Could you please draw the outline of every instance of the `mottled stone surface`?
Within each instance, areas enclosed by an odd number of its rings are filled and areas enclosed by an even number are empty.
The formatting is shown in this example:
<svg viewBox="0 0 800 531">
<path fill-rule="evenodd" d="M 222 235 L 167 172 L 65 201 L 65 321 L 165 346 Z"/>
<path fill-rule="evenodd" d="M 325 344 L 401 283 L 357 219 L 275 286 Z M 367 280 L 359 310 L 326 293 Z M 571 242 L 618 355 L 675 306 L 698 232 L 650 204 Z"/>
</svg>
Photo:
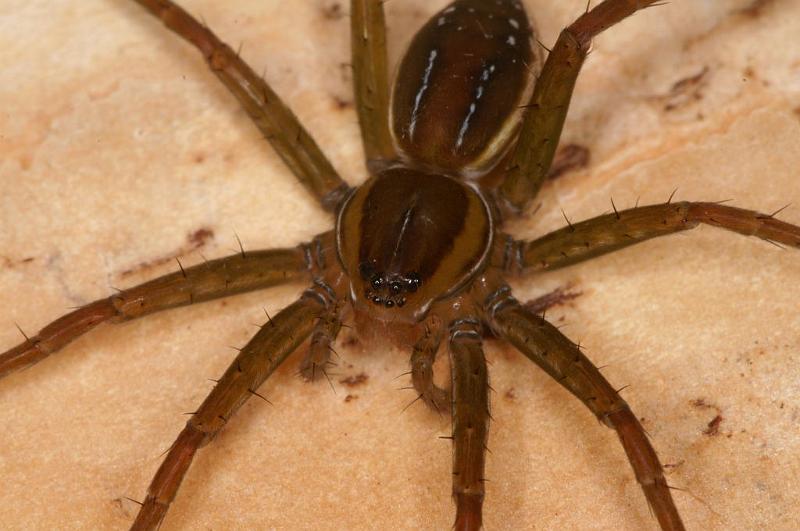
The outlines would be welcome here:
<svg viewBox="0 0 800 531">
<path fill-rule="evenodd" d="M 15 322 L 31 333 L 70 308 L 174 269 L 175 256 L 187 264 L 235 252 L 237 233 L 247 248 L 294 245 L 332 224 L 292 178 L 196 54 L 131 2 L 120 0 L 1 0 L 0 13 L 0 347 L 19 342 Z M 669 237 L 562 271 L 514 283 L 521 299 L 570 283 L 583 295 L 548 314 L 605 371 L 639 415 L 664 463 L 688 527 L 696 529 L 793 529 L 800 518 L 800 282 L 800 254 L 708 227 Z M 800 199 L 800 4 L 795 0 L 676 1 L 640 14 L 599 38 L 577 88 L 563 139 L 589 148 L 592 162 L 544 187 L 541 209 L 512 224 L 514 234 L 534 236 L 563 225 L 562 208 L 573 221 L 609 211 L 611 195 L 618 207 L 662 201 L 676 188 L 678 199 L 723 200 L 769 212 Z M 288 303 L 302 287 L 291 286 L 180 310 L 93 332 L 49 360 L 0 382 L 0 528 L 119 529 L 129 525 L 144 491 L 164 451 L 217 377 L 264 316 Z M 404 390 L 408 353 L 379 345 L 338 345 L 343 360 L 333 393 L 327 384 L 307 385 L 295 376 L 297 357 L 260 390 L 275 406 L 252 399 L 216 441 L 200 453 L 165 522 L 164 529 L 447 529 L 451 526 L 450 455 L 448 421 L 416 405 L 401 413 L 414 394 Z M 489 343 L 493 410 L 485 516 L 487 529 L 651 529 L 656 527 L 616 438 L 553 382 L 508 347 Z M 363 181 L 364 173 L 349 83 L 348 5 L 330 1 L 185 0 L 187 8 L 200 15 L 274 83 L 350 183 Z M 396 0 L 387 3 L 393 61 L 416 28 L 444 2 Z M 548 45 L 586 2 L 526 0 Z M 784 220 L 800 224 L 800 206 L 782 212 Z"/>
</svg>

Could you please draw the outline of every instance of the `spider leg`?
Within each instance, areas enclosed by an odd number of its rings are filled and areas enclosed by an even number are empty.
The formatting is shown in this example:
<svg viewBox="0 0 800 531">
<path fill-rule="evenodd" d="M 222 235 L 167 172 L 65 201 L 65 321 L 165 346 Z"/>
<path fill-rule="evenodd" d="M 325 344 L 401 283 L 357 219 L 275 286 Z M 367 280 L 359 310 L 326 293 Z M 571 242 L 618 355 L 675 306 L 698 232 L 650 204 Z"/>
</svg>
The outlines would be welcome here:
<svg viewBox="0 0 800 531">
<path fill-rule="evenodd" d="M 435 411 L 440 412 L 449 408 L 451 398 L 449 392 L 437 386 L 433 380 L 433 365 L 441 343 L 442 337 L 441 322 L 437 319 L 428 318 L 423 335 L 414 346 L 411 361 L 411 371 L 413 386 L 423 401 Z"/>
<path fill-rule="evenodd" d="M 272 373 L 310 334 L 316 317 L 329 301 L 323 295 L 309 290 L 299 300 L 284 309 L 266 323 L 242 350 L 175 440 L 151 482 L 146 497 L 130 530 L 152 530 L 158 528 L 177 492 L 198 448 L 211 441 L 238 409 Z"/>
<path fill-rule="evenodd" d="M 452 416 L 453 460 L 453 496 L 457 505 L 454 531 L 476 531 L 481 528 L 484 493 L 484 474 L 485 454 L 489 423 L 488 381 L 487 368 L 477 324 L 463 318 L 451 327 L 450 334 L 451 376 L 453 393 L 451 406 Z"/>
<path fill-rule="evenodd" d="M 0 355 L 0 378 L 34 364 L 60 349 L 81 335 L 103 322 L 118 322 L 133 319 L 158 311 L 264 288 L 303 278 L 310 278 L 313 252 L 310 245 L 301 245 L 295 248 L 251 251 L 210 261 L 163 276 L 88 304 L 65 315 L 46 326 L 36 336 L 26 337 L 26 341 Z"/>
<path fill-rule="evenodd" d="M 568 226 L 531 241 L 518 241 L 511 244 L 513 248 L 507 254 L 507 270 L 528 272 L 554 269 L 569 265 L 620 249 L 648 239 L 694 228 L 701 223 L 725 229 L 748 236 L 755 236 L 776 244 L 800 248 L 800 227 L 779 220 L 771 215 L 715 203 L 703 202 L 681 202 L 645 206 L 611 213 Z"/>
<path fill-rule="evenodd" d="M 286 106 L 263 78 L 258 75 L 240 58 L 236 52 L 223 42 L 210 30 L 170 0 L 135 0 L 142 6 L 159 19 L 171 30 L 199 49 L 212 71 L 238 100 L 255 124 L 296 177 L 320 202 L 325 209 L 332 212 L 350 189 L 338 174 L 309 133 L 305 130 L 291 110 Z"/>
<path fill-rule="evenodd" d="M 352 0 L 350 12 L 351 20 L 351 40 L 353 79 L 355 98 L 368 169 L 373 173 L 387 162 L 397 158 L 389 127 L 389 94 L 385 21 L 383 7 L 384 0 Z"/>
<path fill-rule="evenodd" d="M 582 16 L 561 32 L 555 45 L 549 54 L 535 85 L 513 154 L 506 163 L 506 178 L 496 191 L 502 209 L 512 212 L 521 212 L 535 196 L 548 174 L 559 140 L 576 80 L 590 47 L 592 39 L 598 34 L 639 10 L 654 4 L 659 0 L 605 0 Z"/>
<path fill-rule="evenodd" d="M 599 420 L 616 431 L 651 508 L 663 530 L 678 531 L 684 528 L 663 473 L 663 468 L 640 423 L 629 407 L 581 350 L 555 327 L 540 317 L 527 310 L 511 297 L 509 288 L 505 287 L 496 291 L 486 303 L 486 313 L 491 326 L 500 337 L 508 341 L 579 399 L 596 415 Z"/>
</svg>

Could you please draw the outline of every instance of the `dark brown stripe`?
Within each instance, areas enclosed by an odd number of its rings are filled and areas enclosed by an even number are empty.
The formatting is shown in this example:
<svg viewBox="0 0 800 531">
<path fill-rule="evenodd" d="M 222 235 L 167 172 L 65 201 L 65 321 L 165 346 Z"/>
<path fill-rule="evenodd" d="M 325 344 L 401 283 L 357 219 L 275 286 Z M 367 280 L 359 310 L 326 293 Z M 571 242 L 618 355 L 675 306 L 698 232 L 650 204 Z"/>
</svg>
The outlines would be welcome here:
<svg viewBox="0 0 800 531">
<path fill-rule="evenodd" d="M 361 215 L 361 241 L 359 259 L 360 263 L 369 262 L 382 273 L 417 273 L 424 284 L 434 275 L 443 258 L 452 252 L 454 241 L 463 230 L 469 203 L 464 186 L 448 178 L 434 177 L 407 170 L 393 170 L 378 179 L 369 191 L 363 203 Z"/>
</svg>

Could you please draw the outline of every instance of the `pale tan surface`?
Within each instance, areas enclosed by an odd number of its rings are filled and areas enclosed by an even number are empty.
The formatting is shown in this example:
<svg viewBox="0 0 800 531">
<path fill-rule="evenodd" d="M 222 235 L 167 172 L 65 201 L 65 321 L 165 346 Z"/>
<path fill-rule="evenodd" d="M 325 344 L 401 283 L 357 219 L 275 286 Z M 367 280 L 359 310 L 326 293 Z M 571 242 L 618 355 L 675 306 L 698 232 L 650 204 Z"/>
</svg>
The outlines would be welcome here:
<svg viewBox="0 0 800 531">
<path fill-rule="evenodd" d="M 15 321 L 30 333 L 72 307 L 173 269 L 170 263 L 123 276 L 124 271 L 180 255 L 187 264 L 201 260 L 186 238 L 202 227 L 215 232 L 199 252 L 211 258 L 233 252 L 237 232 L 247 248 L 293 245 L 332 225 L 274 156 L 197 56 L 132 3 L 120 0 L 0 0 L 0 347 L 19 342 Z M 643 421 L 663 461 L 673 465 L 668 478 L 690 529 L 794 529 L 800 516 L 800 311 L 800 254 L 704 227 L 515 285 L 520 299 L 572 282 L 584 294 L 573 304 L 550 313 L 619 387 Z M 678 199 L 736 199 L 735 204 L 770 211 L 800 199 L 800 4 L 795 0 L 674 2 L 641 14 L 599 39 L 579 85 L 564 137 L 591 148 L 592 164 L 545 187 L 540 213 L 514 225 L 515 234 L 533 236 L 562 225 L 560 207 L 576 220 L 608 211 L 611 194 L 619 207 L 664 200 L 676 186 Z M 300 287 L 289 287 L 171 312 L 138 322 L 97 330 L 53 358 L 0 383 L 0 527 L 10 529 L 123 529 L 138 507 L 122 497 L 141 498 L 160 456 L 217 376 L 261 320 L 294 298 Z M 417 404 L 401 413 L 413 393 L 394 389 L 406 385 L 407 352 L 371 345 L 337 348 L 350 365 L 343 375 L 368 374 L 362 387 L 307 385 L 294 376 L 296 360 L 261 389 L 276 405 L 251 400 L 215 443 L 199 454 L 163 529 L 449 529 L 452 516 L 449 469 L 448 423 Z M 487 348 L 495 390 L 487 474 L 486 529 L 651 529 L 656 527 L 615 437 L 522 357 L 494 343 Z M 205 19 L 260 69 L 298 113 L 343 174 L 354 184 L 364 178 L 354 113 L 336 104 L 351 99 L 347 75 L 349 21 L 333 17 L 335 1 L 185 1 L 187 8 Z M 387 3 L 393 55 L 441 1 L 394 0 Z M 586 2 L 528 0 L 548 44 Z M 701 71 L 710 68 L 699 86 L 670 97 L 672 85 Z M 800 224 L 800 205 L 783 212 L 781 218 Z M 723 419 L 715 436 L 702 433 L 718 413 Z"/>
</svg>

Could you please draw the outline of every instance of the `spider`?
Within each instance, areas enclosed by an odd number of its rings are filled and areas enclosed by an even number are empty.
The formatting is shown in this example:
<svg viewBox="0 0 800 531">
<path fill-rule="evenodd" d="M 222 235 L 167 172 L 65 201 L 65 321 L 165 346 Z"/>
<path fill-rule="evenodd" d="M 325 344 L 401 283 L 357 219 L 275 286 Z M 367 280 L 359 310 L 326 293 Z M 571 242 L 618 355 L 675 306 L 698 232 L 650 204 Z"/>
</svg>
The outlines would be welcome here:
<svg viewBox="0 0 800 531">
<path fill-rule="evenodd" d="M 625 374 L 627 375 L 636 375 L 636 372 L 632 370 L 632 371 L 629 372 Z M 692 235 L 692 239 L 693 238 L 697 237 L 697 235 Z M 683 245 L 690 245 L 685 242 L 683 242 Z M 495 447 L 495 453 L 497 453 L 497 449 Z M 220 466 L 219 468 L 225 468 L 221 466 Z M 761 254 L 763 257 L 763 253 L 758 253 Z M 533 372 L 530 373 L 533 374 Z M 708 232 L 710 231 L 705 231 Z"/>
</svg>

